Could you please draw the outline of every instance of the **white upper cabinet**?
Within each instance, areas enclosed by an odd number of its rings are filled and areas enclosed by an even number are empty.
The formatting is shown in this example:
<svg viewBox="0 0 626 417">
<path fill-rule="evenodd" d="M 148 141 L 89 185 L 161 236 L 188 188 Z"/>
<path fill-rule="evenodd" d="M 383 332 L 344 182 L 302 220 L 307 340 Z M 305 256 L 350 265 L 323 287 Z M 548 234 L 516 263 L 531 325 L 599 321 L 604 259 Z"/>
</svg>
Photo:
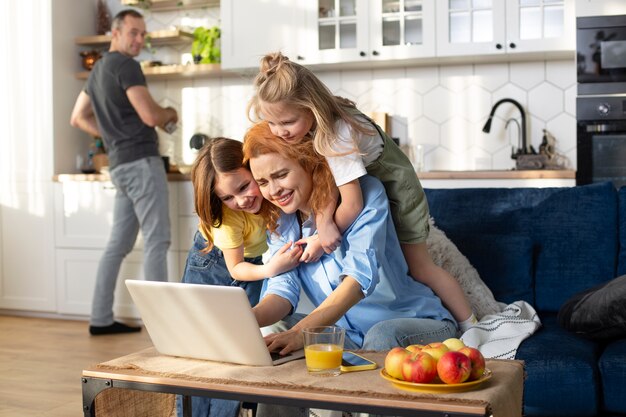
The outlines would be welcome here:
<svg viewBox="0 0 626 417">
<path fill-rule="evenodd" d="M 368 63 L 442 57 L 464 57 L 486 55 L 523 54 L 565 52 L 573 54 L 575 41 L 574 0 L 221 0 L 222 37 L 222 68 L 227 69 L 258 68 L 259 59 L 268 52 L 281 51 L 293 61 L 308 65 Z"/>
<path fill-rule="evenodd" d="M 457 56 L 483 54 L 510 54 L 544 52 L 573 51 L 575 47 L 575 33 L 574 0 L 437 0 L 437 56 Z"/>
<path fill-rule="evenodd" d="M 305 54 L 306 45 L 310 36 L 306 32 L 305 24 L 308 11 L 313 5 L 314 1 L 303 0 L 221 0 L 220 4 L 221 22 L 221 65 L 223 69 L 245 69 L 258 68 L 260 59 L 265 55 L 271 52 L 280 51 L 292 60 L 303 64 L 308 63 Z"/>
<path fill-rule="evenodd" d="M 434 24 L 434 15 L 435 11 L 434 0 L 320 0 L 311 2 L 317 7 L 308 11 L 307 26 L 309 36 L 307 58 L 308 62 L 319 64 L 357 62 L 372 60 L 387 60 L 426 57 L 433 57 L 435 53 Z"/>
</svg>

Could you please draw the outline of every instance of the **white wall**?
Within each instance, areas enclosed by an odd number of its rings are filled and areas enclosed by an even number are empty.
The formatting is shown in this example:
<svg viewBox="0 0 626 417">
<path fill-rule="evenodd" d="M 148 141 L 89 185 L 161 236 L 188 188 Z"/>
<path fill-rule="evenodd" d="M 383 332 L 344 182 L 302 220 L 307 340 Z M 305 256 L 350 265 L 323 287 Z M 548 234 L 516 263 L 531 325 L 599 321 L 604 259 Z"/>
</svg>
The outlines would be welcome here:
<svg viewBox="0 0 626 417">
<path fill-rule="evenodd" d="M 52 81 L 51 0 L 0 1 L 0 49 L 2 53 L 3 63 L 0 67 L 0 89 L 3 93 L 3 98 L 0 102 L 0 124 L 2 131 L 0 138 L 0 230 L 1 234 L 0 307 L 15 308 L 28 305 L 37 310 L 46 311 L 54 310 L 53 228 L 52 179 L 53 118 Z"/>
<path fill-rule="evenodd" d="M 78 49 L 74 46 L 75 37 L 95 34 L 95 21 L 96 11 L 95 2 L 82 0 L 53 0 L 52 17 L 52 43 L 54 54 L 52 65 L 53 111 L 54 124 L 52 132 L 54 139 L 54 174 L 77 172 L 77 155 L 86 155 L 89 144 L 94 141 L 88 134 L 74 128 L 69 124 L 70 116 L 75 100 L 84 84 L 83 80 L 76 79 L 75 72 L 83 71 Z"/>
<path fill-rule="evenodd" d="M 622 0 L 576 0 L 576 16 L 591 16 L 614 15 L 626 14 L 626 1 Z"/>
</svg>

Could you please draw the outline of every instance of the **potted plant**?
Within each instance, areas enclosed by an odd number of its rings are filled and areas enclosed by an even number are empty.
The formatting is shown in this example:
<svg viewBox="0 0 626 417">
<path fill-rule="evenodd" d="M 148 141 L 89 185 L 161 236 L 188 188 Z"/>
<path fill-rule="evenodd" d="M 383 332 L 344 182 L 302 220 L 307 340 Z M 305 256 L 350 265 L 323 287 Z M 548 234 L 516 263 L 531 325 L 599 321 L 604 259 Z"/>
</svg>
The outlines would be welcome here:
<svg viewBox="0 0 626 417">
<path fill-rule="evenodd" d="M 194 37 L 194 40 L 191 47 L 191 53 L 196 64 L 211 63 L 217 63 L 221 62 L 221 57 L 219 41 L 221 33 L 219 27 L 215 26 L 211 28 L 201 27 L 196 28 L 193 33 Z"/>
</svg>

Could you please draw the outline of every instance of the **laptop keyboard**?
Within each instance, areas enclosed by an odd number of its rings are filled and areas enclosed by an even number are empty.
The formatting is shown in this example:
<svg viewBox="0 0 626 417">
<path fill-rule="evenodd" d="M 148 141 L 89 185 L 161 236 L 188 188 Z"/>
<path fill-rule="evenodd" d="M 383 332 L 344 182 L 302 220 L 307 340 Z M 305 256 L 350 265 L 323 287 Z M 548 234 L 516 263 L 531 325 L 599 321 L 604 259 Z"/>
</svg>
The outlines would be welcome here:
<svg viewBox="0 0 626 417">
<path fill-rule="evenodd" d="M 292 356 L 292 353 L 289 353 L 285 355 L 280 355 L 279 352 L 270 352 L 270 354 L 272 361 L 274 361 L 283 358 Z"/>
</svg>

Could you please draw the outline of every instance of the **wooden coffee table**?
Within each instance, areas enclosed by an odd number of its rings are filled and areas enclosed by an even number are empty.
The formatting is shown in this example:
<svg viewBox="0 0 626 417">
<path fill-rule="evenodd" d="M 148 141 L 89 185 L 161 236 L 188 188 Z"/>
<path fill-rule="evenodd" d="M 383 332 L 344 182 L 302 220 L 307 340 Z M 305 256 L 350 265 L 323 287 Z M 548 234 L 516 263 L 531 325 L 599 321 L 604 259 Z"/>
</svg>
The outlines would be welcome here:
<svg viewBox="0 0 626 417">
<path fill-rule="evenodd" d="M 151 348 L 85 369 L 82 374 L 83 396 L 83 409 L 85 417 L 98 415 L 95 405 L 97 395 L 107 395 L 117 391 L 112 389 L 131 390 L 138 395 L 142 392 L 172 394 L 181 394 L 186 399 L 184 413 L 190 416 L 189 396 L 201 396 L 250 402 L 399 416 L 420 416 L 462 417 L 477 416 L 522 417 L 523 363 L 519 361 L 488 360 L 487 366 L 493 373 L 491 378 L 474 390 L 456 393 L 428 393 L 408 391 L 400 389 L 381 377 L 380 370 L 346 373 L 334 378 L 311 377 L 307 374 L 303 359 L 274 367 L 250 367 L 162 356 Z M 384 363 L 385 352 L 369 352 L 364 354 L 379 364 Z"/>
</svg>

